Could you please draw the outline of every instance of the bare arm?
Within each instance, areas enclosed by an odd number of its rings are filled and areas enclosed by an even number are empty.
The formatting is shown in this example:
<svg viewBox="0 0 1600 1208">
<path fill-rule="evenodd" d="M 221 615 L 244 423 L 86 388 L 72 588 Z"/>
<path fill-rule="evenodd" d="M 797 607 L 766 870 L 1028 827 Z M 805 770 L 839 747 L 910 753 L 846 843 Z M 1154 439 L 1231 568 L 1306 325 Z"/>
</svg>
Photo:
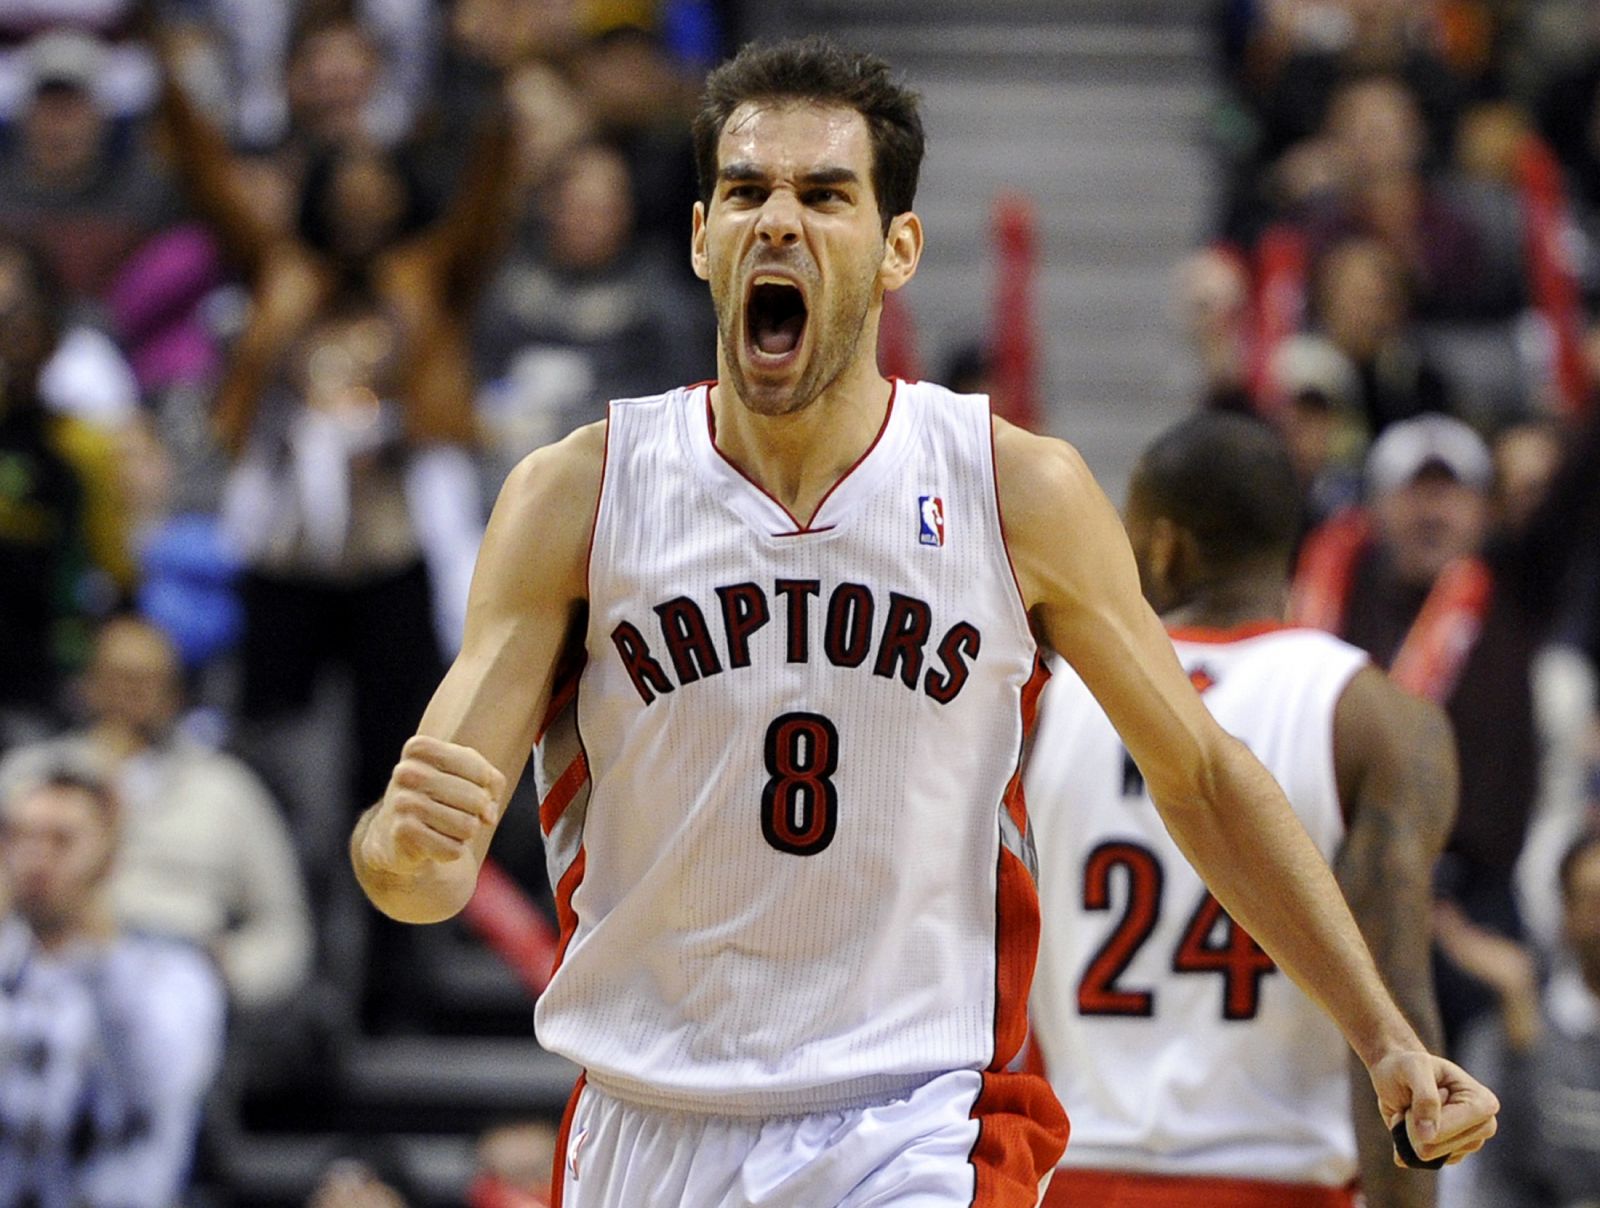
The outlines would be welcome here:
<svg viewBox="0 0 1600 1208">
<path fill-rule="evenodd" d="M 161 92 L 157 118 L 168 154 L 191 203 L 216 232 L 229 256 L 250 279 L 258 276 L 268 251 L 279 237 L 262 222 L 243 189 L 232 154 L 222 133 L 198 111 L 179 82 L 174 47 L 158 23 L 149 22 L 150 42 L 161 73 Z"/>
<path fill-rule="evenodd" d="M 1074 450 L 1060 442 L 1034 437 L 996 421 L 996 456 L 1006 533 L 1026 605 L 1046 640 L 1066 657 L 1104 708 L 1137 763 L 1170 834 L 1225 908 L 1335 1021 L 1374 1078 L 1386 1123 L 1409 1113 L 1424 1157 L 1446 1150 L 1457 1155 L 1478 1148 L 1493 1130 L 1494 1097 L 1457 1068 L 1429 1055 L 1386 989 L 1331 872 L 1269 774 L 1245 748 L 1216 725 L 1181 669 L 1164 630 L 1140 594 L 1137 574 L 1119 519 Z"/>
<path fill-rule="evenodd" d="M 473 580 L 462 649 L 433 697 L 380 802 L 360 818 L 351 841 L 352 862 L 363 889 L 381 911 L 403 922 L 434 922 L 452 916 L 467 903 L 510 792 L 522 772 L 549 701 L 556 666 L 583 613 L 588 541 L 600 485 L 604 424 L 594 424 L 528 456 L 509 476 L 488 525 Z"/>
<path fill-rule="evenodd" d="M 1440 1047 L 1442 1039 L 1430 965 L 1431 874 L 1455 816 L 1458 782 L 1456 751 L 1448 717 L 1434 704 L 1405 694 L 1377 669 L 1368 667 L 1354 677 L 1339 700 L 1335 717 L 1334 749 L 1340 796 L 1350 826 L 1334 867 L 1341 888 L 1392 995 L 1430 1049 Z M 1395 1167 L 1391 1139 L 1381 1117 L 1369 1110 L 1366 1069 L 1352 1063 L 1354 1118 L 1364 1192 L 1372 1208 L 1433 1208 L 1436 1180 L 1432 1174 Z"/>
</svg>

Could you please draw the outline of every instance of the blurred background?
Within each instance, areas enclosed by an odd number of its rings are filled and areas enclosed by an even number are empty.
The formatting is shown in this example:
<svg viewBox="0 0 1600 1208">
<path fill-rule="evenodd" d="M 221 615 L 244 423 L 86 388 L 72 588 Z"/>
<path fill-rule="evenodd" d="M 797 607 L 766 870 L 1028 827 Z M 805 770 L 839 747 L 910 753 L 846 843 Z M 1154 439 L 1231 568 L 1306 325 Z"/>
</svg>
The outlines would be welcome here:
<svg viewBox="0 0 1600 1208">
<path fill-rule="evenodd" d="M 883 370 L 990 393 L 1000 415 L 1075 442 L 1115 500 L 1148 438 L 1195 407 L 1250 412 L 1280 431 L 1300 470 L 1307 503 L 1296 618 L 1341 632 L 1455 719 L 1465 774 L 1461 819 L 1438 877 L 1437 980 L 1454 1051 L 1515 1073 L 1510 1094 L 1563 1105 L 1504 1150 L 1517 1160 L 1449 1185 L 1443 1203 L 1499 1207 L 1600 1201 L 1600 864 L 1589 892 L 1580 855 L 1600 808 L 1594 664 L 1600 645 L 1600 452 L 1593 404 L 1600 352 L 1600 5 L 1590 0 L 435 0 L 0 0 L 0 992 L 0 1204 L 522 1208 L 544 1202 L 557 1118 L 577 1071 L 537 1048 L 530 1015 L 558 942 L 529 783 L 465 916 L 425 930 L 387 925 L 360 898 L 343 855 L 350 823 L 374 799 L 458 641 L 470 567 L 498 483 L 524 453 L 604 414 L 604 399 L 656 392 L 715 374 L 712 311 L 686 260 L 694 180 L 687 128 L 706 69 L 749 39 L 820 31 L 887 56 L 922 94 L 930 148 L 918 202 L 930 239 L 918 278 L 885 309 Z"/>
</svg>

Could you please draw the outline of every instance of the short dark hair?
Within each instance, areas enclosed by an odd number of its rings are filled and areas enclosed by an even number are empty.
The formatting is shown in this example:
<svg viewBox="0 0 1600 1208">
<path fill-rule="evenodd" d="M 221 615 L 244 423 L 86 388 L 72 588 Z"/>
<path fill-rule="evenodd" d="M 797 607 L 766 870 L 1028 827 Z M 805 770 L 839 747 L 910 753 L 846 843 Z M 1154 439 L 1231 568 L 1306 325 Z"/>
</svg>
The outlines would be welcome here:
<svg viewBox="0 0 1600 1208">
<path fill-rule="evenodd" d="M 42 792 L 66 792 L 79 794 L 89 798 L 103 821 L 114 824 L 117 816 L 117 801 L 114 791 L 107 780 L 78 759 L 61 758 L 53 760 L 35 774 L 16 783 L 8 795 L 8 801 L 18 801 Z"/>
<path fill-rule="evenodd" d="M 709 205 L 718 178 L 717 146 L 725 124 L 736 109 L 746 102 L 791 101 L 853 108 L 865 118 L 872 146 L 872 183 L 885 233 L 893 217 L 912 209 L 925 148 L 925 137 L 916 94 L 893 79 L 889 64 L 877 56 L 843 49 L 825 38 L 813 37 L 769 43 L 750 42 L 707 77 L 700 109 L 693 122 L 693 136 L 701 200 Z"/>
<path fill-rule="evenodd" d="M 1206 562 L 1223 570 L 1274 557 L 1289 561 L 1301 529 L 1301 492 L 1290 456 L 1278 434 L 1261 421 L 1235 414 L 1202 411 L 1165 432 L 1148 447 L 1134 471 L 1132 493 L 1157 516 L 1166 517 L 1194 537 Z"/>
</svg>

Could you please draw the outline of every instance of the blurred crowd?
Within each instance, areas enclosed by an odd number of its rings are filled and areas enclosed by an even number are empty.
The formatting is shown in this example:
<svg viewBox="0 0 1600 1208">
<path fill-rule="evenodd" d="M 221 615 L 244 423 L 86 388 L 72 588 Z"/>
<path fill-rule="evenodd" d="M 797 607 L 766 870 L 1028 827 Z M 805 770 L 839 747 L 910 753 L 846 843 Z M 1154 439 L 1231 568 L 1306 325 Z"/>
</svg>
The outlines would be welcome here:
<svg viewBox="0 0 1600 1208">
<path fill-rule="evenodd" d="M 367 912 L 342 869 L 349 822 L 376 798 L 458 640 L 472 562 L 497 484 L 524 453 L 604 414 L 603 402 L 713 375 L 715 328 L 683 254 L 695 186 L 687 131 L 701 76 L 732 34 L 733 7 L 708 0 L 9 0 L 0 14 L 0 888 L 0 1205 L 173 1205 L 218 1162 L 196 1131 L 224 1097 L 276 1092 L 284 1111 L 315 1121 L 305 1105 L 329 1080 L 316 1064 L 341 1035 L 405 1032 L 427 1022 L 412 938 Z M 547 1184 L 551 1136 L 536 1122 L 486 1134 L 474 1204 L 527 1206 Z M 357 1146 L 330 1167 L 309 1201 L 322 1208 L 412 1204 L 401 1162 Z M 536 844 L 509 868 L 535 901 L 544 889 Z"/>
<path fill-rule="evenodd" d="M 1256 414 L 1279 428 L 1301 474 L 1306 518 L 1292 605 L 1295 620 L 1333 630 L 1364 649 L 1402 685 L 1445 706 L 1456 730 L 1462 777 L 1459 813 L 1435 882 L 1435 979 L 1451 1051 L 1490 1078 L 1504 1099 L 1508 1138 L 1452 1172 L 1440 1199 L 1454 1208 L 1566 1208 L 1600 1198 L 1600 1049 L 1600 897 L 1600 726 L 1594 675 L 1600 652 L 1600 281 L 1600 6 L 1580 0 L 1224 0 L 1213 7 L 1216 52 L 1225 84 L 1209 125 L 1220 185 L 1211 241 L 1182 266 L 1176 286 L 1208 407 Z"/>
<path fill-rule="evenodd" d="M 0 9 L 0 1205 L 172 1205 L 190 1183 L 229 1205 L 202 1123 L 252 1097 L 303 1114 L 338 1038 L 426 1029 L 432 943 L 373 917 L 345 875 L 342 845 L 356 811 L 377 798 L 459 635 L 471 566 L 493 490 L 523 453 L 601 415 L 603 402 L 712 376 L 715 331 L 682 249 L 694 186 L 687 128 L 702 71 L 738 37 L 732 0 L 8 0 Z M 1530 1208 L 1600 1198 L 1600 798 L 1600 406 L 1600 6 L 1589 0 L 1217 0 L 1214 30 L 1224 86 L 1209 127 L 1221 184 L 1210 242 L 1179 269 L 1176 290 L 1209 407 L 1255 413 L 1280 429 L 1302 475 L 1307 519 L 1293 606 L 1298 620 L 1336 630 L 1452 714 L 1463 768 L 1460 815 L 1437 877 L 1436 978 L 1452 1051 L 1492 1077 L 1515 1140 L 1452 1172 L 1451 1208 Z M 484 1134 L 474 1208 L 527 1208 L 547 1181 L 552 1139 L 543 1123 L 513 1122 Z M 420 1205 L 392 1152 L 329 1141 L 336 1154 L 307 1201 L 321 1208 Z M 530 897 L 545 895 L 536 840 L 498 854 Z"/>
</svg>

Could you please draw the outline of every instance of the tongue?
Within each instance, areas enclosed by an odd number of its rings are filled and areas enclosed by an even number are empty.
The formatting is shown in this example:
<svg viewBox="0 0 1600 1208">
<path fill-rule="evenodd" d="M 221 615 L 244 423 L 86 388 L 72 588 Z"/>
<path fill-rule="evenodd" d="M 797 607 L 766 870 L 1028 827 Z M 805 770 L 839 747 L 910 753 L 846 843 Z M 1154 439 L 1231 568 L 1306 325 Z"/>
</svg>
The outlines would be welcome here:
<svg viewBox="0 0 1600 1208">
<path fill-rule="evenodd" d="M 781 355 L 789 353 L 798 345 L 805 321 L 804 315 L 794 315 L 775 323 L 761 325 L 756 334 L 756 342 L 762 352 L 772 355 Z"/>
</svg>

